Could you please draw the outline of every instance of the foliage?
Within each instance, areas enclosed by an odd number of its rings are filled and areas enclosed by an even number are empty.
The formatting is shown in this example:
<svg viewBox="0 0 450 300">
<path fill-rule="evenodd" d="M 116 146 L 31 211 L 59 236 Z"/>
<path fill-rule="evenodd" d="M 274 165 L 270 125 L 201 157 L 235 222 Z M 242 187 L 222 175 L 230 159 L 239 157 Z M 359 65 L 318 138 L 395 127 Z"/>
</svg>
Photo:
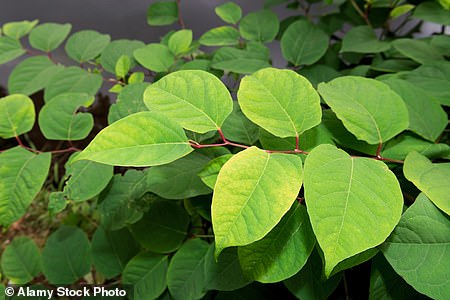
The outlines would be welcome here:
<svg viewBox="0 0 450 300">
<path fill-rule="evenodd" d="M 198 36 L 186 27 L 178 1 L 152 2 L 147 13 L 147 24 L 162 26 L 178 22 L 181 30 L 168 32 L 159 42 L 146 43 L 127 39 L 111 41 L 109 35 L 90 30 L 71 33 L 71 25 L 22 21 L 3 24 L 0 33 L 0 64 L 18 60 L 8 79 L 8 95 L 0 99 L 0 218 L 2 237 L 0 243 L 2 284 L 30 284 L 69 285 L 82 283 L 123 284 L 130 299 L 212 299 L 294 297 L 301 299 L 325 299 L 329 297 L 406 299 L 426 297 L 445 300 L 450 294 L 450 180 L 448 110 L 450 103 L 450 37 L 443 33 L 450 22 L 449 1 L 348 1 L 264 0 L 264 9 L 244 14 L 238 5 L 230 1 L 215 8 L 215 13 L 225 23 Z M 284 69 L 273 67 L 268 45 L 277 39 L 286 65 Z M 415 35 L 424 21 L 442 24 L 442 32 L 418 39 Z M 34 213 L 47 220 L 47 228 L 33 227 L 31 216 L 36 204 L 47 207 Z M 74 64 L 62 65 L 51 53 L 62 47 Z M 293 12 L 283 21 L 270 9 L 282 5 Z M 114 103 L 103 104 L 98 91 L 107 87 Z M 354 270 L 365 270 L 362 276 L 354 276 Z M 365 291 L 353 286 L 371 286 Z"/>
</svg>

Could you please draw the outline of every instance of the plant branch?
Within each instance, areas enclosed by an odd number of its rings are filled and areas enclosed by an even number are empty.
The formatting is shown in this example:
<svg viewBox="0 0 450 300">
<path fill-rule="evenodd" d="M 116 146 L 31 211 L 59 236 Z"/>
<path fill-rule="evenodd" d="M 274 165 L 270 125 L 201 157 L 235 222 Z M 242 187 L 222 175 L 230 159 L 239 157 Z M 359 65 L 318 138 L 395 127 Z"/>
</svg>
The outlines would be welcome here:
<svg viewBox="0 0 450 300">
<path fill-rule="evenodd" d="M 357 12 L 364 20 L 368 26 L 372 27 L 372 25 L 368 17 L 367 12 L 366 13 L 362 11 L 360 7 L 359 7 L 355 1 L 356 0 L 350 0 L 351 3 L 354 8 Z"/>
<path fill-rule="evenodd" d="M 75 147 L 72 146 L 66 149 L 57 150 L 47 151 L 42 151 L 28 147 L 29 146 L 24 145 L 19 136 L 15 136 L 15 138 L 19 146 L 25 149 L 35 153 L 50 153 L 55 154 L 80 151 L 82 150 Z M 1 150 L 4 151 L 6 150 Z"/>
<path fill-rule="evenodd" d="M 178 16 L 178 22 L 181 28 L 184 29 L 185 29 L 185 25 L 181 12 L 181 6 L 180 4 L 181 0 L 177 0 L 177 4 Z"/>
</svg>

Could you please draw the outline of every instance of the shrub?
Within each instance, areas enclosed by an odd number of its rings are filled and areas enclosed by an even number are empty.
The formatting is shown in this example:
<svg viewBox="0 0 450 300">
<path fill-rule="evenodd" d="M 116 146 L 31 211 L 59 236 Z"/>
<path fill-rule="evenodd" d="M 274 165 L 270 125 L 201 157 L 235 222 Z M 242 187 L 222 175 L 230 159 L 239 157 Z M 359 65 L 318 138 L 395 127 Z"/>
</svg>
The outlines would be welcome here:
<svg viewBox="0 0 450 300">
<path fill-rule="evenodd" d="M 0 39 L 0 64 L 25 56 L 8 75 L 8 95 L 0 99 L 0 223 L 3 228 L 1 264 L 4 284 L 44 284 L 51 286 L 94 283 L 112 287 L 119 282 L 133 299 L 230 299 L 234 297 L 320 299 L 345 297 L 379 299 L 449 298 L 450 292 L 450 197 L 450 153 L 447 110 L 450 103 L 450 37 L 443 34 L 450 22 L 448 1 L 336 1 L 322 12 L 323 2 L 266 0 L 264 9 L 242 16 L 241 7 L 230 1 L 214 9 L 225 25 L 206 31 L 197 41 L 186 27 L 177 2 L 153 2 L 148 11 L 149 25 L 168 25 L 178 21 L 181 30 L 168 32 L 159 43 L 146 44 L 135 40 L 110 40 L 110 36 L 89 29 L 71 34 L 71 25 L 25 21 L 3 24 Z M 278 39 L 286 69 L 273 68 L 268 43 Z M 442 32 L 422 38 L 413 38 L 424 21 L 442 24 Z M 73 65 L 63 66 L 51 53 L 65 42 L 64 48 Z M 271 8 L 285 3 L 295 13 L 281 22 Z M 111 103 L 97 92 L 107 85 L 115 103 Z"/>
</svg>

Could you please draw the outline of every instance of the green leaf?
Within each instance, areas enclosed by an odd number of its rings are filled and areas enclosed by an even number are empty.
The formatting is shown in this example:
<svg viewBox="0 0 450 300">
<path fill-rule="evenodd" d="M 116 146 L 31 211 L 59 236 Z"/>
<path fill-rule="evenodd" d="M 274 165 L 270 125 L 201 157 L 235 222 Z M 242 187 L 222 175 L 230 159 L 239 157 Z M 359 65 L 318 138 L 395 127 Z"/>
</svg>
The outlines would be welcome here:
<svg viewBox="0 0 450 300">
<path fill-rule="evenodd" d="M 450 193 L 450 186 L 448 183 L 450 176 L 450 163 L 443 163 L 433 164 L 424 156 L 414 151 L 409 153 L 405 160 L 403 171 L 406 178 L 421 190 L 436 206 L 450 216 L 450 199 L 448 196 Z"/>
<path fill-rule="evenodd" d="M 143 83 L 145 78 L 145 76 L 143 72 L 133 72 L 128 79 L 128 83 L 131 84 Z"/>
<path fill-rule="evenodd" d="M 100 195 L 98 209 L 102 225 L 108 230 L 118 230 L 130 224 L 137 222 L 143 215 L 136 203 L 143 197 L 146 192 L 146 178 L 143 172 L 135 170 L 129 170 L 122 177 L 120 174 L 116 174 L 111 181 L 108 188 Z"/>
<path fill-rule="evenodd" d="M 71 24 L 44 23 L 39 25 L 32 29 L 29 35 L 29 39 L 30 45 L 34 48 L 45 52 L 49 52 L 58 48 L 68 35 L 72 28 Z"/>
<path fill-rule="evenodd" d="M 117 98 L 116 103 L 111 105 L 110 110 L 108 116 L 108 123 L 111 124 L 120 119 L 132 114 L 139 112 L 148 110 L 144 103 L 143 99 L 143 95 L 145 90 L 149 84 L 145 82 L 140 83 L 135 83 L 124 86 L 121 90 Z"/>
<path fill-rule="evenodd" d="M 421 40 L 412 39 L 408 39 L 404 38 L 405 39 L 397 39 L 392 42 L 392 46 L 399 52 L 403 55 L 419 63 L 423 64 L 429 62 L 429 61 L 444 60 L 444 59 L 440 51 L 436 48 L 430 45 L 426 42 Z"/>
<path fill-rule="evenodd" d="M 210 160 L 198 174 L 198 175 L 205 184 L 212 189 L 213 189 L 217 180 L 217 177 L 222 167 L 233 155 L 231 154 L 226 154 L 221 156 L 220 156 Z"/>
<path fill-rule="evenodd" d="M 133 52 L 137 49 L 145 47 L 145 45 L 142 41 L 134 40 L 120 39 L 122 40 L 117 40 L 113 41 L 106 46 L 102 52 L 100 58 L 100 63 L 105 70 L 111 73 L 115 74 L 115 67 L 118 59 L 123 55 L 127 55 L 131 60 L 130 69 L 136 66 L 136 62 L 134 59 Z"/>
<path fill-rule="evenodd" d="M 206 46 L 222 46 L 237 45 L 239 42 L 240 35 L 238 31 L 234 28 L 230 26 L 220 26 L 222 27 L 217 27 L 210 30 L 204 33 L 199 39 L 199 43 Z"/>
<path fill-rule="evenodd" d="M 128 230 L 124 229 L 116 231 L 108 231 L 103 228 L 105 227 L 99 226 L 95 232 L 92 239 L 92 256 L 94 265 L 97 271 L 101 273 L 106 278 L 112 278 L 122 273 L 126 265 L 131 258 L 137 254 L 139 250 L 139 246 L 130 234 Z"/>
<path fill-rule="evenodd" d="M 190 145 L 186 136 L 182 129 L 178 124 L 155 112 L 139 112 L 126 117 L 119 120 L 100 131 L 97 135 L 78 157 L 74 160 L 80 160 L 85 159 L 111 165 L 134 166 L 153 166 L 169 163 L 188 154 L 193 150 Z"/>
<path fill-rule="evenodd" d="M 447 26 L 450 25 L 450 21 L 449 14 L 448 10 L 443 9 L 436 1 L 426 1 L 419 4 L 416 8 L 413 13 L 413 17 L 422 20 Z"/>
<path fill-rule="evenodd" d="M 229 248 L 223 251 L 217 262 L 214 258 L 214 244 L 211 245 L 206 255 L 206 279 L 207 277 L 206 290 L 232 291 L 240 288 L 251 282 L 251 280 L 245 277 L 241 268 L 236 248 Z"/>
<path fill-rule="evenodd" d="M 262 11 L 252 12 L 247 15 L 240 21 L 239 28 L 240 33 L 242 37 L 248 40 L 253 41 L 264 42 L 264 43 L 272 41 L 276 36 L 278 32 L 279 28 L 279 23 L 278 18 L 276 14 L 269 10 L 260 10 Z"/>
<path fill-rule="evenodd" d="M 117 60 L 115 68 L 115 73 L 117 78 L 125 78 L 128 73 L 130 69 L 131 62 L 130 58 L 126 55 L 123 55 Z"/>
<path fill-rule="evenodd" d="M 293 137 L 298 136 L 307 130 L 319 124 L 321 119 L 321 113 L 320 100 L 319 96 L 307 79 L 291 70 L 282 70 L 271 68 L 266 68 L 242 79 L 238 93 L 239 103 L 243 112 L 249 119 L 274 135 L 281 137 Z"/>
<path fill-rule="evenodd" d="M 370 144 L 378 144 L 387 141 L 408 127 L 409 121 L 407 108 L 401 97 L 391 90 L 388 85 L 372 79 L 353 76 L 343 76 L 335 79 L 328 83 L 322 83 L 318 85 L 318 90 L 327 104 L 328 104 L 347 129 L 359 139 L 365 141 Z M 396 120 L 393 124 L 392 120 Z"/>
<path fill-rule="evenodd" d="M 32 21 L 28 21 L 24 20 L 26 21 L 10 22 L 3 24 L 2 28 L 4 35 L 5 35 L 14 39 L 19 39 L 26 35 L 37 25 L 39 21 L 37 20 Z"/>
<path fill-rule="evenodd" d="M 65 177 L 64 195 L 70 200 L 77 202 L 85 201 L 94 197 L 97 195 L 107 186 L 113 175 L 113 166 L 102 164 L 91 161 L 79 161 L 72 163 L 70 159 L 65 166 L 66 170 Z M 77 154 L 71 156 L 72 160 Z"/>
<path fill-rule="evenodd" d="M 0 98 L 0 137 L 4 139 L 18 136 L 31 130 L 34 124 L 35 116 L 34 103 L 29 97 L 19 94 L 15 94 Z"/>
<path fill-rule="evenodd" d="M 240 6 L 235 3 L 230 1 L 216 7 L 215 9 L 215 13 L 224 21 L 230 24 L 237 24 L 241 18 L 242 16 L 242 11 L 240 7 Z"/>
<path fill-rule="evenodd" d="M 331 67 L 326 65 L 315 64 L 315 65 L 303 68 L 298 71 L 299 74 L 307 78 L 316 89 L 318 85 L 318 84 L 322 82 L 326 82 L 331 80 L 337 77 L 340 77 L 341 75 L 338 71 Z"/>
<path fill-rule="evenodd" d="M 149 6 L 147 13 L 147 23 L 150 25 L 160 26 L 163 25 L 170 25 L 178 20 L 178 7 L 176 1 L 165 1 L 167 2 L 160 1 L 156 1 Z"/>
<path fill-rule="evenodd" d="M 8 78 L 8 89 L 11 94 L 18 93 L 30 95 L 46 87 L 51 77 L 52 77 L 64 68 L 59 65 L 54 65 L 48 57 L 42 56 L 34 56 L 24 60 L 15 67 Z"/>
<path fill-rule="evenodd" d="M 395 18 L 399 17 L 409 12 L 413 9 L 415 8 L 415 6 L 411 4 L 402 4 L 404 5 L 400 5 L 392 9 L 389 15 L 390 15 L 390 17 L 394 19 Z"/>
<path fill-rule="evenodd" d="M 25 284 L 29 282 L 42 271 L 42 264 L 39 250 L 33 240 L 24 236 L 14 238 L 12 242 L 6 246 L 1 257 L 1 264 L 2 270 L 6 278 L 8 278 L 10 283 L 15 284 Z"/>
<path fill-rule="evenodd" d="M 50 215 L 54 215 L 62 211 L 66 208 L 67 204 L 67 200 L 65 199 L 64 194 L 63 192 L 53 192 L 49 194 L 48 203 L 48 208 Z"/>
<path fill-rule="evenodd" d="M 182 199 L 211 193 L 211 189 L 205 185 L 197 174 L 201 171 L 210 160 L 210 157 L 197 152 L 194 152 L 180 159 L 169 164 L 150 168 L 147 173 L 147 182 L 149 191 L 154 193 L 161 197 L 168 199 Z"/>
<path fill-rule="evenodd" d="M 369 260 L 375 256 L 379 251 L 377 248 L 372 248 L 350 257 L 340 262 L 333 270 L 330 275 L 331 276 L 332 276 L 344 270 L 346 270 L 359 265 Z"/>
<path fill-rule="evenodd" d="M 302 183 L 302 163 L 300 158 L 293 155 L 274 153 L 268 153 L 255 147 L 251 147 L 235 155 L 223 166 L 218 176 L 214 190 L 212 206 L 212 217 L 216 246 L 216 258 L 225 247 L 246 245 L 261 239 L 278 223 L 291 206 L 299 191 Z"/>
<path fill-rule="evenodd" d="M 168 258 L 164 255 L 159 255 L 148 252 L 144 252 L 133 258 L 127 265 L 123 273 L 123 284 L 128 285 L 133 285 L 132 299 L 140 300 L 145 299 L 155 299 L 163 293 L 167 286 L 166 276 L 168 268 Z"/>
<path fill-rule="evenodd" d="M 356 26 L 349 30 L 344 37 L 342 41 L 342 46 L 340 52 L 368 53 L 377 53 L 386 51 L 390 49 L 390 46 L 388 42 L 378 40 L 377 36 L 371 27 L 367 26 Z"/>
<path fill-rule="evenodd" d="M 94 125 L 94 119 L 91 113 L 77 113 L 78 107 L 88 107 L 94 102 L 94 97 L 81 93 L 62 93 L 49 100 L 41 109 L 38 120 L 40 128 L 45 137 L 50 140 L 82 140 L 88 136 Z"/>
<path fill-rule="evenodd" d="M 370 158 L 353 157 L 331 145 L 322 145 L 315 148 L 308 156 L 305 163 L 305 198 L 311 223 L 318 242 L 325 256 L 325 276 L 329 276 L 333 270 L 341 261 L 381 244 L 392 231 L 399 220 L 402 212 L 403 198 L 399 184 L 395 176 L 384 163 Z"/>
<path fill-rule="evenodd" d="M 168 41 L 168 47 L 170 51 L 171 52 L 176 56 L 180 55 L 189 50 L 190 44 L 191 46 L 193 36 L 192 34 L 192 30 L 183 29 L 173 33 L 170 37 Z"/>
<path fill-rule="evenodd" d="M 390 158 L 400 160 L 404 160 L 408 154 L 412 151 L 416 151 L 429 158 L 433 158 L 442 157 L 450 154 L 450 146 L 446 144 L 441 143 L 437 144 L 421 139 L 409 134 L 403 134 L 398 137 L 388 142 L 385 146 L 381 153 L 382 157 Z"/>
<path fill-rule="evenodd" d="M 51 234 L 47 240 L 42 252 L 42 258 L 43 262 L 44 274 L 51 284 L 71 284 L 88 273 L 91 267 L 91 251 L 89 241 L 86 234 L 80 229 L 76 227 L 68 226 L 63 225 L 57 230 Z"/>
<path fill-rule="evenodd" d="M 408 108 L 409 120 L 409 129 L 426 139 L 434 142 L 441 134 L 446 127 L 448 123 L 447 115 L 438 102 L 436 101 L 423 90 L 404 80 L 392 78 L 383 82 L 389 85 L 393 91 L 400 95 Z"/>
<path fill-rule="evenodd" d="M 149 110 L 157 111 L 176 121 L 186 129 L 196 132 L 201 133 L 219 129 L 232 110 L 232 99 L 225 85 L 215 76 L 208 72 L 197 70 L 183 70 L 169 74 L 147 88 L 144 94 L 144 101 Z"/>
<path fill-rule="evenodd" d="M 373 257 L 370 277 L 369 300 L 377 300 L 381 299 L 392 300 L 428 299 L 428 298 L 414 290 L 411 286 L 407 284 L 403 278 L 399 276 L 389 264 L 381 254 Z"/>
<path fill-rule="evenodd" d="M 96 31 L 92 30 L 83 30 L 71 35 L 67 41 L 65 46 L 65 50 L 68 56 L 77 62 L 82 63 L 96 58 L 105 48 L 110 42 L 110 36 L 107 34 L 102 34 Z"/>
<path fill-rule="evenodd" d="M 44 98 L 46 102 L 63 93 L 85 93 L 89 95 L 94 96 L 101 87 L 103 80 L 100 74 L 90 73 L 83 69 L 78 67 L 73 66 L 64 69 L 52 76 L 49 80 L 45 89 Z"/>
<path fill-rule="evenodd" d="M 284 58 L 295 66 L 304 65 L 310 65 L 318 61 L 325 53 L 328 47 L 329 39 L 327 35 L 320 29 L 309 21 L 307 20 L 299 20 L 288 26 L 281 39 L 281 49 Z"/>
<path fill-rule="evenodd" d="M 22 46 L 18 40 L 5 36 L 0 36 L 0 65 L 6 63 L 15 59 L 26 53 L 26 50 L 22 48 Z"/>
<path fill-rule="evenodd" d="M 157 72 L 168 72 L 170 67 L 174 64 L 175 60 L 174 56 L 166 45 L 160 44 L 152 43 L 143 48 L 140 48 L 134 51 L 134 56 L 137 61 L 144 67 L 150 70 Z"/>
<path fill-rule="evenodd" d="M 0 153 L 0 225 L 8 226 L 23 215 L 26 211 L 28 207 L 40 190 L 46 179 L 50 165 L 51 157 L 51 153 L 35 154 L 30 152 L 20 147 L 15 147 Z"/>
<path fill-rule="evenodd" d="M 326 300 L 337 287 L 342 277 L 340 273 L 327 279 L 322 278 L 322 262 L 317 250 L 314 250 L 310 256 L 305 266 L 294 276 L 284 281 L 285 286 L 289 289 L 289 291 L 297 297 L 297 299 Z"/>
<path fill-rule="evenodd" d="M 284 280 L 296 274 L 305 264 L 315 245 L 315 240 L 305 207 L 295 202 L 291 209 L 281 220 L 274 229 L 267 234 L 264 238 L 251 244 L 238 249 L 239 260 L 245 275 L 250 278 L 263 283 L 270 283 Z"/>
<path fill-rule="evenodd" d="M 450 292 L 450 275 L 448 271 L 450 268 L 450 260 L 446 259 L 450 256 L 450 222 L 448 216 L 443 215 L 427 198 L 424 194 L 421 194 L 404 214 L 396 228 L 387 241 L 382 245 L 381 250 L 391 266 L 404 280 L 418 291 L 434 299 L 446 299 Z"/>
<path fill-rule="evenodd" d="M 187 213 L 178 203 L 171 201 L 157 200 L 151 204 L 149 209 L 140 221 L 134 224 L 130 227 L 132 233 L 135 239 L 139 242 L 141 246 L 155 253 L 170 253 L 176 251 L 182 244 L 186 237 L 190 221 L 189 215 Z"/>
<path fill-rule="evenodd" d="M 204 288 L 207 280 L 206 265 L 206 259 L 209 246 L 206 242 L 200 239 L 192 239 L 188 241 L 176 252 L 171 261 L 168 269 L 167 278 L 168 288 L 171 295 L 175 299 L 193 300 L 202 298 L 206 293 Z"/>
<path fill-rule="evenodd" d="M 222 127 L 222 131 L 227 138 L 229 140 L 248 145 L 253 145 L 259 138 L 259 127 L 250 121 L 242 112 L 237 101 L 233 101 L 233 111 L 228 117 L 225 121 Z"/>
<path fill-rule="evenodd" d="M 440 62 L 431 63 L 423 65 L 416 69 L 403 75 L 403 73 L 400 78 L 405 79 L 414 85 L 423 89 L 430 95 L 434 98 L 439 101 L 441 105 L 450 106 L 450 91 L 447 87 L 450 83 L 450 62 L 438 61 Z"/>
<path fill-rule="evenodd" d="M 268 63 L 269 57 L 264 53 L 259 53 L 255 51 L 245 50 L 228 47 L 223 47 L 215 52 L 213 59 L 211 63 L 211 67 L 228 72 L 233 72 L 243 74 L 249 74 L 253 73 L 262 68 L 270 67 L 270 64 Z"/>
</svg>

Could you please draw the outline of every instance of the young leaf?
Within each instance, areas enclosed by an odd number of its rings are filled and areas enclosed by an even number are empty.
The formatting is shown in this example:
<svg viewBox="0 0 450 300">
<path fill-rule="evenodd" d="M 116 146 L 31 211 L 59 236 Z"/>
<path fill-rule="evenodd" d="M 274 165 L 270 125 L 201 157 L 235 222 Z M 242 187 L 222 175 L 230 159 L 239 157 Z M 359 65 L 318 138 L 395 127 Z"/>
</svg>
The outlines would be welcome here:
<svg viewBox="0 0 450 300">
<path fill-rule="evenodd" d="M 328 36 L 320 29 L 309 21 L 307 20 L 299 20 L 288 26 L 281 39 L 281 49 L 284 58 L 295 66 L 304 65 L 310 65 L 318 61 L 326 52 L 329 42 Z"/>
<path fill-rule="evenodd" d="M 22 46 L 18 40 L 5 36 L 0 36 L 0 65 L 6 63 L 15 59 L 26 53 L 26 50 L 22 48 Z"/>
<path fill-rule="evenodd" d="M 392 231 L 399 220 L 402 212 L 403 198 L 399 184 L 395 176 L 383 162 L 367 158 L 353 158 L 343 151 L 331 145 L 319 145 L 308 156 L 305 163 L 305 198 L 311 223 L 318 242 L 325 256 L 325 276 L 329 276 L 338 263 L 346 259 L 382 243 Z"/>
<path fill-rule="evenodd" d="M 68 56 L 77 62 L 82 63 L 96 58 L 110 42 L 110 36 L 107 34 L 102 34 L 96 31 L 90 30 L 83 30 L 71 35 L 67 41 L 65 46 L 65 50 Z"/>
<path fill-rule="evenodd" d="M 279 27 L 279 23 L 278 18 L 276 14 L 269 10 L 260 10 L 262 11 L 254 12 L 250 13 L 243 18 L 242 19 L 239 25 L 239 30 L 242 37 L 250 41 L 256 41 L 265 43 L 273 40 L 276 36 L 278 32 Z"/>
<path fill-rule="evenodd" d="M 251 280 L 245 277 L 241 268 L 236 248 L 229 248 L 224 250 L 217 261 L 214 258 L 214 244 L 211 244 L 206 255 L 206 262 L 205 260 L 207 277 L 206 289 L 210 290 L 229 291 L 235 290 L 241 288 L 251 282 Z"/>
<path fill-rule="evenodd" d="M 37 20 L 33 20 L 35 21 L 28 21 L 10 22 L 3 24 L 2 28 L 4 35 L 5 35 L 14 39 L 19 39 L 26 35 L 37 25 L 39 21 Z"/>
<path fill-rule="evenodd" d="M 206 46 L 228 46 L 237 45 L 239 42 L 240 35 L 238 31 L 234 28 L 230 26 L 220 26 L 222 27 L 217 27 L 210 30 L 204 33 L 199 39 L 199 43 Z"/>
<path fill-rule="evenodd" d="M 298 136 L 307 130 L 319 124 L 321 119 L 321 113 L 320 100 L 319 96 L 307 79 L 290 70 L 282 70 L 271 68 L 267 68 L 259 71 L 250 76 L 247 76 L 242 79 L 238 94 L 239 103 L 243 112 L 249 119 L 274 135 L 281 137 L 293 137 Z"/>
<path fill-rule="evenodd" d="M 176 121 L 186 129 L 201 133 L 219 129 L 232 110 L 232 99 L 230 94 L 225 85 L 215 76 L 208 72 L 197 70 L 192 70 L 186 71 L 182 70 L 169 74 L 147 88 L 144 94 L 144 102 L 150 110 L 159 112 Z"/>
<path fill-rule="evenodd" d="M 377 144 L 385 142 L 407 128 L 409 124 L 409 120 L 407 108 L 401 97 L 391 90 L 389 86 L 376 80 L 354 76 L 345 76 L 334 79 L 328 83 L 321 83 L 318 87 L 319 92 L 347 129 L 359 139 L 365 141 L 370 144 Z"/>
<path fill-rule="evenodd" d="M 305 264 L 315 245 L 315 240 L 305 207 L 299 204 L 295 203 L 290 210 L 281 220 L 273 230 L 260 240 L 246 246 L 238 248 L 239 260 L 243 271 L 246 276 L 260 282 L 268 283 L 281 281 L 290 277 L 297 273 Z"/>
<path fill-rule="evenodd" d="M 100 63 L 105 70 L 111 73 L 115 74 L 115 67 L 118 59 L 123 55 L 127 55 L 131 60 L 130 69 L 136 66 L 136 62 L 134 59 L 133 52 L 137 49 L 145 47 L 144 43 L 140 41 L 134 40 L 121 39 L 119 40 L 113 41 L 106 46 L 102 52 L 100 58 Z"/>
<path fill-rule="evenodd" d="M 412 151 L 416 151 L 421 154 L 429 158 L 433 158 L 444 157 L 450 154 L 450 146 L 446 144 L 440 143 L 436 144 L 419 138 L 413 135 L 409 134 L 403 134 L 388 142 L 385 146 L 381 153 L 382 157 L 390 158 L 400 160 L 404 160 L 408 154 Z"/>
<path fill-rule="evenodd" d="M 171 52 L 176 56 L 180 55 L 189 50 L 190 44 L 191 46 L 193 36 L 192 31 L 192 30 L 183 29 L 176 32 L 171 35 L 168 41 L 168 47 L 170 51 Z"/>
<path fill-rule="evenodd" d="M 182 244 L 186 238 L 190 220 L 189 216 L 185 210 L 177 203 L 172 201 L 156 200 L 151 204 L 149 209 L 144 215 L 141 220 L 131 225 L 130 229 L 134 237 L 139 243 L 143 247 L 155 253 L 170 253 L 176 251 Z"/>
<path fill-rule="evenodd" d="M 70 24 L 44 23 L 33 28 L 30 33 L 29 38 L 30 45 L 34 48 L 45 52 L 49 52 L 56 49 L 66 38 L 71 30 L 72 26 Z"/>
<path fill-rule="evenodd" d="M 184 244 L 175 254 L 172 259 L 169 266 L 167 276 L 167 282 L 169 291 L 173 298 L 178 299 L 200 299 L 206 294 L 205 287 L 207 278 L 206 267 L 206 260 L 209 247 L 208 243 L 200 239 L 191 239 Z"/>
<path fill-rule="evenodd" d="M 418 291 L 434 299 L 445 299 L 450 292 L 450 275 L 448 271 L 450 268 L 450 260 L 446 259 L 450 256 L 450 222 L 447 216 L 441 213 L 424 194 L 420 194 L 416 200 L 404 214 L 396 228 L 387 241 L 382 245 L 381 249 L 388 262 L 401 277 Z"/>
<path fill-rule="evenodd" d="M 130 58 L 126 55 L 123 55 L 117 60 L 115 68 L 115 73 L 117 78 L 125 78 L 128 73 L 130 69 L 131 62 Z"/>
<path fill-rule="evenodd" d="M 389 50 L 390 46 L 388 42 L 378 40 L 372 28 L 368 26 L 357 26 L 350 29 L 343 38 L 341 52 L 369 53 L 376 53 L 383 52 Z"/>
<path fill-rule="evenodd" d="M 139 48 L 133 52 L 134 58 L 144 67 L 155 72 L 168 72 L 170 67 L 175 63 L 175 59 L 172 53 L 170 52 L 168 47 L 162 44 L 151 43 L 146 46 L 147 47 Z"/>
<path fill-rule="evenodd" d="M 151 299 L 155 299 L 163 293 L 167 285 L 166 279 L 168 267 L 168 258 L 164 255 L 159 255 L 148 252 L 144 252 L 134 257 L 127 265 L 123 273 L 123 284 L 128 285 L 133 285 L 133 289 L 132 298 L 138 300 Z"/>
<path fill-rule="evenodd" d="M 237 22 L 241 19 L 242 15 L 242 11 L 240 7 L 240 6 L 235 3 L 230 1 L 216 7 L 215 9 L 215 13 L 224 21 L 231 24 L 237 24 Z"/>
<path fill-rule="evenodd" d="M 91 267 L 91 251 L 89 241 L 86 234 L 80 229 L 76 227 L 68 226 L 64 225 L 50 235 L 42 251 L 42 255 L 44 274 L 50 283 L 57 285 L 71 284 L 88 273 Z"/>
<path fill-rule="evenodd" d="M 73 66 L 64 69 L 52 76 L 49 80 L 44 92 L 44 99 L 46 102 L 63 93 L 85 93 L 93 96 L 97 93 L 101 86 L 103 81 L 101 76 L 98 74 L 90 73 L 83 69 L 78 67 Z"/>
<path fill-rule="evenodd" d="M 215 235 L 216 249 L 215 256 L 218 257 L 221 251 L 226 247 L 247 245 L 264 237 L 281 219 L 291 206 L 299 191 L 302 184 L 302 163 L 299 157 L 286 154 L 270 154 L 255 147 L 251 147 L 233 156 L 222 168 L 218 176 L 214 190 L 212 206 L 212 222 Z"/>
<path fill-rule="evenodd" d="M 81 93 L 63 93 L 49 100 L 41 109 L 38 120 L 40 128 L 45 137 L 50 140 L 80 140 L 86 138 L 94 125 L 94 120 L 92 114 L 88 113 L 76 113 L 79 107 L 88 107 L 94 102 L 94 97 Z"/>
<path fill-rule="evenodd" d="M 133 238 L 128 230 L 124 229 L 116 231 L 107 231 L 100 225 L 95 232 L 92 239 L 92 256 L 94 265 L 97 271 L 107 278 L 112 278 L 122 273 L 126 265 L 131 258 L 137 254 L 139 250 L 139 246 Z"/>
<path fill-rule="evenodd" d="M 436 101 L 423 90 L 404 80 L 392 78 L 383 82 L 389 85 L 391 89 L 401 96 L 407 107 L 409 116 L 409 129 L 426 139 L 433 142 L 439 137 L 448 124 L 448 119 L 446 113 L 437 101 Z"/>
<path fill-rule="evenodd" d="M 95 161 L 106 164 L 129 166 L 153 166 L 169 163 L 188 154 L 193 150 L 190 146 L 187 138 L 181 127 L 173 121 L 161 115 L 154 112 L 139 112 L 119 120 L 100 131 L 92 141 L 74 161 L 85 159 Z"/>
<path fill-rule="evenodd" d="M 51 159 L 50 153 L 36 154 L 30 152 L 20 147 L 15 147 L 0 153 L 0 224 L 4 226 L 8 226 L 23 215 L 34 198 L 40 190 L 47 177 Z"/>
<path fill-rule="evenodd" d="M 145 76 L 143 72 L 133 72 L 128 79 L 128 83 L 131 85 L 132 84 L 143 83 L 145 78 Z"/>
<path fill-rule="evenodd" d="M 85 201 L 94 197 L 99 194 L 107 186 L 113 175 L 113 166 L 102 164 L 96 162 L 83 160 L 73 163 L 70 161 L 79 154 L 73 154 L 65 166 L 66 170 L 65 178 L 64 195 L 68 199 L 77 202 Z"/>
<path fill-rule="evenodd" d="M 28 97 L 20 94 L 15 94 L 0 98 L 0 138 L 9 138 L 18 136 L 31 130 L 34 124 L 35 118 L 34 102 Z"/>
<path fill-rule="evenodd" d="M 30 95 L 46 87 L 51 77 L 52 77 L 64 68 L 51 62 L 50 58 L 43 56 L 34 56 L 24 60 L 15 67 L 8 78 L 8 89 L 11 94 L 18 93 Z"/>
<path fill-rule="evenodd" d="M 176 1 L 167 1 L 163 2 L 161 1 L 156 1 L 149 6 L 147 13 L 147 23 L 150 25 L 160 26 L 163 25 L 169 25 L 177 21 L 178 17 L 178 7 Z"/>
<path fill-rule="evenodd" d="M 25 236 L 17 237 L 5 248 L 1 258 L 1 266 L 6 278 L 13 284 L 25 284 L 29 282 L 42 271 L 42 264 L 39 250 L 33 240 Z"/>
<path fill-rule="evenodd" d="M 180 159 L 169 164 L 150 168 L 147 172 L 147 182 L 149 191 L 158 195 L 166 199 L 183 199 L 211 193 L 211 189 L 203 183 L 198 174 L 210 160 L 211 158 L 198 152 L 194 152 Z"/>
<path fill-rule="evenodd" d="M 449 199 L 450 189 L 449 181 L 450 175 L 450 163 L 445 163 L 433 164 L 424 156 L 414 151 L 409 153 L 405 160 L 403 171 L 406 178 L 413 183 L 440 209 L 450 216 L 450 197 Z"/>
</svg>

